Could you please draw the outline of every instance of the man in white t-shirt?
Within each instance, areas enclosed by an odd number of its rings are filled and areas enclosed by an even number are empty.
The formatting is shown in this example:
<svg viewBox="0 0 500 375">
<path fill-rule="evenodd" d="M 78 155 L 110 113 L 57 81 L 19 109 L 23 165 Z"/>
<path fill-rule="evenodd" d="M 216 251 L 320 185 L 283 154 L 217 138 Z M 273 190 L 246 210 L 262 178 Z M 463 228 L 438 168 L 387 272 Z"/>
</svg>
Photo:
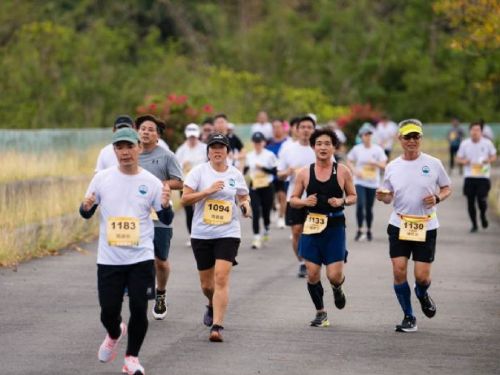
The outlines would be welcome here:
<svg viewBox="0 0 500 375">
<path fill-rule="evenodd" d="M 112 144 L 109 144 L 102 148 L 98 156 L 96 164 L 95 172 L 108 168 L 112 166 L 118 165 L 114 149 Z M 122 128 L 128 128 L 135 129 L 135 125 L 131 117 L 127 115 L 121 115 L 116 118 L 113 127 L 113 132 L 117 132 L 115 131 Z"/>
<path fill-rule="evenodd" d="M 389 159 L 392 150 L 394 141 L 398 134 L 398 128 L 395 122 L 389 120 L 388 116 L 383 115 L 379 123 L 377 123 L 374 138 L 383 149 Z"/>
<path fill-rule="evenodd" d="M 287 192 L 287 204 L 285 216 L 286 225 L 291 227 L 292 237 L 292 246 L 295 254 L 299 262 L 299 268 L 298 277 L 306 277 L 307 273 L 306 267 L 303 259 L 298 255 L 298 244 L 299 240 L 307 214 L 305 208 L 294 208 L 290 206 L 290 199 L 294 189 L 296 177 L 300 169 L 314 163 L 316 158 L 314 151 L 310 145 L 309 140 L 315 129 L 316 124 L 310 116 L 304 116 L 298 121 L 297 130 L 298 137 L 297 142 L 292 143 L 280 152 L 278 164 L 278 178 L 289 181 Z"/>
<path fill-rule="evenodd" d="M 377 200 L 382 201 L 387 204 L 393 203 L 393 211 L 390 217 L 387 231 L 389 239 L 389 250 L 393 268 L 394 284 L 394 291 L 404 313 L 403 322 L 395 327 L 397 332 L 415 332 L 417 328 L 416 319 L 411 306 L 411 292 L 407 279 L 408 261 L 411 255 L 414 262 L 415 293 L 420 302 L 423 313 L 430 319 L 436 314 L 436 305 L 427 292 L 431 282 L 431 266 L 434 262 L 438 223 L 436 212 L 436 205 L 447 198 L 451 193 L 451 182 L 441 161 L 420 151 L 421 140 L 423 133 L 422 123 L 415 119 L 403 120 L 399 125 L 399 139 L 403 150 L 403 154 L 388 164 L 386 168 L 382 186 L 376 193 Z"/>
<path fill-rule="evenodd" d="M 470 138 L 462 141 L 458 150 L 456 159 L 458 163 L 464 166 L 464 178 L 463 193 L 467 197 L 468 207 L 468 211 L 472 226 L 470 231 L 473 233 L 478 231 L 476 208 L 476 200 L 479 208 L 481 223 L 483 228 L 488 228 L 488 221 L 486 216 L 488 196 L 491 185 L 490 179 L 491 165 L 496 159 L 496 151 L 495 147 L 491 141 L 483 136 L 482 132 L 483 128 L 482 122 L 474 122 L 469 125 Z"/>
<path fill-rule="evenodd" d="M 256 123 L 253 124 L 251 128 L 251 133 L 252 135 L 257 132 L 261 132 L 265 136 L 266 140 L 268 140 L 272 139 L 273 135 L 273 129 L 272 125 L 269 121 L 268 114 L 264 111 L 260 111 L 257 116 Z"/>
<path fill-rule="evenodd" d="M 128 332 L 128 343 L 122 372 L 130 374 L 144 375 L 144 369 L 139 362 L 138 355 L 147 331 L 148 323 L 147 313 L 148 299 L 153 299 L 155 292 L 154 251 L 153 243 L 154 227 L 150 214 L 152 209 L 157 213 L 158 219 L 168 226 L 172 222 L 173 212 L 170 203 L 170 188 L 149 172 L 139 167 L 139 156 L 141 149 L 138 133 L 129 127 L 118 129 L 114 134 L 112 142 L 119 165 L 108 168 L 95 174 L 87 190 L 85 198 L 80 207 L 80 215 L 86 219 L 90 219 L 100 205 L 100 224 L 97 263 L 97 277 L 99 302 L 101 309 L 101 321 L 108 332 L 98 351 L 98 359 L 102 362 L 112 362 L 116 356 L 119 342 Z M 121 313 L 124 291 L 128 288 L 130 316 L 128 327 L 122 320 Z"/>
</svg>

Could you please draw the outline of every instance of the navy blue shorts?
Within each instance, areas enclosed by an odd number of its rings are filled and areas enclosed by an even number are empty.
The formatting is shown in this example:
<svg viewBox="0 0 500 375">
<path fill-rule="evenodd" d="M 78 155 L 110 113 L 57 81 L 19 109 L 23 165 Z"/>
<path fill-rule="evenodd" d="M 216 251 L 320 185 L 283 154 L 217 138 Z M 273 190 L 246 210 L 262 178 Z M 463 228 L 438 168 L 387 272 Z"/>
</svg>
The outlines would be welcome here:
<svg viewBox="0 0 500 375">
<path fill-rule="evenodd" d="M 345 226 L 343 225 L 328 226 L 320 234 L 301 235 L 299 241 L 299 255 L 306 260 L 319 265 L 323 264 L 328 265 L 335 262 L 342 261 L 347 262 L 347 256 Z"/>
<path fill-rule="evenodd" d="M 153 242 L 154 246 L 155 257 L 163 261 L 167 260 L 168 258 L 172 236 L 172 228 L 154 227 L 154 238 Z"/>
</svg>

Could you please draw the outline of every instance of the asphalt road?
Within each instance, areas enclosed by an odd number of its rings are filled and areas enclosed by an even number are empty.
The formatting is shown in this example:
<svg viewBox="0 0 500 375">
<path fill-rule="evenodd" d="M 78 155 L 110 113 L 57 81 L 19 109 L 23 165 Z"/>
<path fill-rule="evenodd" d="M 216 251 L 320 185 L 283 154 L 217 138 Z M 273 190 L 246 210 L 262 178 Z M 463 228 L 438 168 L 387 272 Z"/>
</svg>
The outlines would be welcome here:
<svg viewBox="0 0 500 375">
<path fill-rule="evenodd" d="M 187 238 L 183 213 L 177 214 L 171 256 L 173 270 L 168 287 L 169 313 L 165 321 L 150 320 L 149 330 L 140 357 L 148 375 L 153 374 L 288 374 L 500 374 L 500 259 L 499 222 L 493 220 L 488 230 L 470 235 L 464 199 L 461 195 L 461 181 L 454 179 L 454 195 L 439 207 L 440 230 L 430 292 L 438 305 L 438 314 L 431 320 L 424 317 L 414 296 L 413 303 L 417 316 L 419 331 L 413 334 L 394 333 L 394 326 L 402 320 L 402 314 L 392 289 L 392 278 L 385 230 L 390 208 L 376 203 L 374 242 L 354 243 L 354 207 L 348 208 L 349 261 L 346 266 L 347 279 L 345 289 L 348 299 L 346 308 L 341 311 L 335 309 L 330 291 L 326 287 L 325 302 L 332 326 L 328 328 L 310 328 L 308 322 L 314 317 L 314 309 L 307 292 L 305 281 L 296 277 L 297 265 L 292 253 L 288 230 L 273 229 L 270 242 L 261 250 L 250 250 L 251 233 L 249 220 L 245 222 L 243 239 L 237 266 L 232 273 L 230 303 L 225 323 L 225 343 L 209 343 L 207 329 L 201 322 L 205 301 L 200 292 L 193 254 L 185 245 Z M 60 256 L 30 261 L 19 266 L 16 272 L 10 269 L 0 269 L 0 374 L 119 374 L 126 345 L 121 345 L 118 359 L 109 365 L 97 362 L 96 353 L 105 333 L 100 323 L 96 289 L 95 242 L 82 245 L 81 251 L 67 250 Z"/>
</svg>

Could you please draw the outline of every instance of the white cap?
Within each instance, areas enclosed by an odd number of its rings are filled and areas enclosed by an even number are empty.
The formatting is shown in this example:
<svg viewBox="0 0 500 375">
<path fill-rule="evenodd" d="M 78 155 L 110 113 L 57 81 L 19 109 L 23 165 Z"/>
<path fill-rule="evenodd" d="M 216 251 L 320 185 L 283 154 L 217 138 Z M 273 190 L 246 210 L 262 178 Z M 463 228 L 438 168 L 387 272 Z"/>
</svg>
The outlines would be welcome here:
<svg viewBox="0 0 500 375">
<path fill-rule="evenodd" d="M 228 123 L 228 129 L 233 130 L 235 129 L 235 125 L 232 123 Z"/>
<path fill-rule="evenodd" d="M 185 134 L 186 138 L 193 137 L 199 138 L 200 134 L 199 126 L 198 125 L 194 123 L 191 123 L 187 125 L 185 129 Z"/>
<path fill-rule="evenodd" d="M 317 116 L 313 113 L 309 113 L 305 116 L 312 118 L 313 119 L 316 124 L 317 122 Z"/>
</svg>

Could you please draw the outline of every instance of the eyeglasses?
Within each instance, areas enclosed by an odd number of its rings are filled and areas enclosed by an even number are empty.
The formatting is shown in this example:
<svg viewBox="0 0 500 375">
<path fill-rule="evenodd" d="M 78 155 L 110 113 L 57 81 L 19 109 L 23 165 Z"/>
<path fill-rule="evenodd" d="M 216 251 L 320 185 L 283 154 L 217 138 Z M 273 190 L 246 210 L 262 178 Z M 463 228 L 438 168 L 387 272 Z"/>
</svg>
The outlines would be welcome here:
<svg viewBox="0 0 500 375">
<path fill-rule="evenodd" d="M 420 140 L 422 136 L 418 133 L 410 133 L 403 136 L 404 141 L 405 140 L 409 140 L 412 139 L 416 140 Z"/>
</svg>

